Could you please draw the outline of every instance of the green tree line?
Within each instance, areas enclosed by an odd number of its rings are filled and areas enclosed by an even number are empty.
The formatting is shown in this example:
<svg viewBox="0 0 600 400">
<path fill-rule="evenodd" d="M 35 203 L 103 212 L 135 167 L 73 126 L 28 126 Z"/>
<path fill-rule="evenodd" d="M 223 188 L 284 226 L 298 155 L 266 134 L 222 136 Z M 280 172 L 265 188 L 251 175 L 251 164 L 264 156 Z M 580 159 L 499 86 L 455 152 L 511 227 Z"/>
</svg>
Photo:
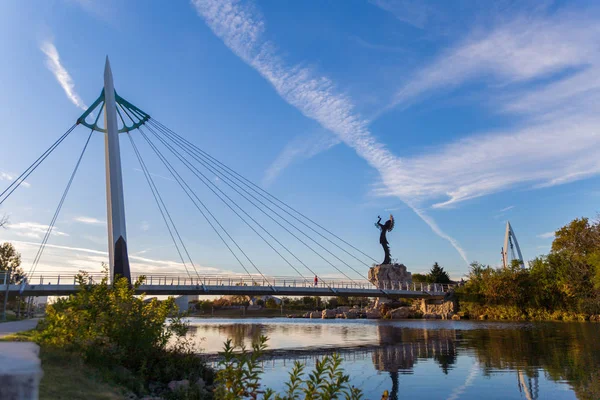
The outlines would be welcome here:
<svg viewBox="0 0 600 400">
<path fill-rule="evenodd" d="M 577 218 L 556 231 L 550 253 L 536 258 L 529 262 L 529 268 L 520 268 L 517 262 L 506 268 L 495 268 L 475 262 L 471 266 L 467 282 L 457 290 L 462 310 L 472 314 L 500 311 L 500 315 L 510 319 L 586 319 L 590 316 L 600 314 L 600 221 L 591 221 L 587 218 Z"/>
</svg>

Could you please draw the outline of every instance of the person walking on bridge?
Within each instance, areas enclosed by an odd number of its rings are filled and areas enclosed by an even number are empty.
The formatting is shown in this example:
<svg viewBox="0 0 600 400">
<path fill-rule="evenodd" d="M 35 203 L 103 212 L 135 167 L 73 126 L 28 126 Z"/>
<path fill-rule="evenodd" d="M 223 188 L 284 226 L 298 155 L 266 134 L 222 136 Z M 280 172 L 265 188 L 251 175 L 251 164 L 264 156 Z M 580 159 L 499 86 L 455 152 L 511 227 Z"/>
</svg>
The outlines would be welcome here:
<svg viewBox="0 0 600 400">
<path fill-rule="evenodd" d="M 318 278 L 315 274 L 314 281 L 314 286 L 317 287 L 318 285 Z"/>
</svg>

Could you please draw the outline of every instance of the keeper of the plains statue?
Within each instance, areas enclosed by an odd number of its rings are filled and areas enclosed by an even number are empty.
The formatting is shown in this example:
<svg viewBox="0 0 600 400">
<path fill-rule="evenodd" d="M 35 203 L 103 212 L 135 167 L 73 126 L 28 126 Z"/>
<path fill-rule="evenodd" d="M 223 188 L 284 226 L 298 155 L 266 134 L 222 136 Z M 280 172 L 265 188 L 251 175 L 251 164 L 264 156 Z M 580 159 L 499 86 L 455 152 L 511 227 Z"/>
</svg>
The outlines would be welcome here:
<svg viewBox="0 0 600 400">
<path fill-rule="evenodd" d="M 385 256 L 384 261 L 380 264 L 384 265 L 387 264 L 391 264 L 391 256 L 390 252 L 389 243 L 386 236 L 387 232 L 391 232 L 394 227 L 394 219 L 392 214 L 390 213 L 389 220 L 382 224 L 381 223 L 382 218 L 378 215 L 378 220 L 375 224 L 376 227 L 380 229 L 381 233 L 380 234 L 380 243 L 383 248 Z"/>
</svg>

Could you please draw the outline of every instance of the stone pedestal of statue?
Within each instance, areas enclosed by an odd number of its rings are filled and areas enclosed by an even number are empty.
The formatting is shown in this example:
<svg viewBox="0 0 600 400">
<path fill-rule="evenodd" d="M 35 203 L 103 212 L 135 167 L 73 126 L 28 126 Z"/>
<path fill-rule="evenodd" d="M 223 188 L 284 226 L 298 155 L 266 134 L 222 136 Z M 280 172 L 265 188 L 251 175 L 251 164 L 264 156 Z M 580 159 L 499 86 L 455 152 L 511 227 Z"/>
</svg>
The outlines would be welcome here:
<svg viewBox="0 0 600 400">
<path fill-rule="evenodd" d="M 389 289 L 396 288 L 401 283 L 413 282 L 411 273 L 407 271 L 407 267 L 402 264 L 381 264 L 370 268 L 368 274 L 368 280 L 379 289 Z"/>
</svg>

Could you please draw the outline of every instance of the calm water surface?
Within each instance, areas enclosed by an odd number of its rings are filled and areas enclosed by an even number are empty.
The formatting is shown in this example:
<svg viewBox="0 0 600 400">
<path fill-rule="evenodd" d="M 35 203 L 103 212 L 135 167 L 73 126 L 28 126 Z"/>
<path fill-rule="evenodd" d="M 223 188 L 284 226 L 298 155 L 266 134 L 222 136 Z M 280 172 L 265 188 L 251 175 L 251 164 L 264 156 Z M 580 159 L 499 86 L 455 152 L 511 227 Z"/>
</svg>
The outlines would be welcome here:
<svg viewBox="0 0 600 400">
<path fill-rule="evenodd" d="M 229 337 L 236 344 L 244 343 L 248 346 L 263 334 L 269 337 L 269 348 L 274 351 L 264 362 L 264 385 L 280 391 L 294 361 L 299 360 L 307 364 L 307 369 L 312 369 L 316 358 L 334 352 L 340 353 L 344 360 L 343 367 L 350 376 L 352 384 L 362 389 L 367 399 L 380 400 L 383 390 L 390 390 L 393 399 L 600 399 L 600 324 L 566 323 L 499 323 L 456 321 L 398 321 L 271 319 L 189 319 L 192 326 L 190 333 L 198 342 L 204 353 L 215 354 L 222 350 L 222 343 Z"/>
</svg>

